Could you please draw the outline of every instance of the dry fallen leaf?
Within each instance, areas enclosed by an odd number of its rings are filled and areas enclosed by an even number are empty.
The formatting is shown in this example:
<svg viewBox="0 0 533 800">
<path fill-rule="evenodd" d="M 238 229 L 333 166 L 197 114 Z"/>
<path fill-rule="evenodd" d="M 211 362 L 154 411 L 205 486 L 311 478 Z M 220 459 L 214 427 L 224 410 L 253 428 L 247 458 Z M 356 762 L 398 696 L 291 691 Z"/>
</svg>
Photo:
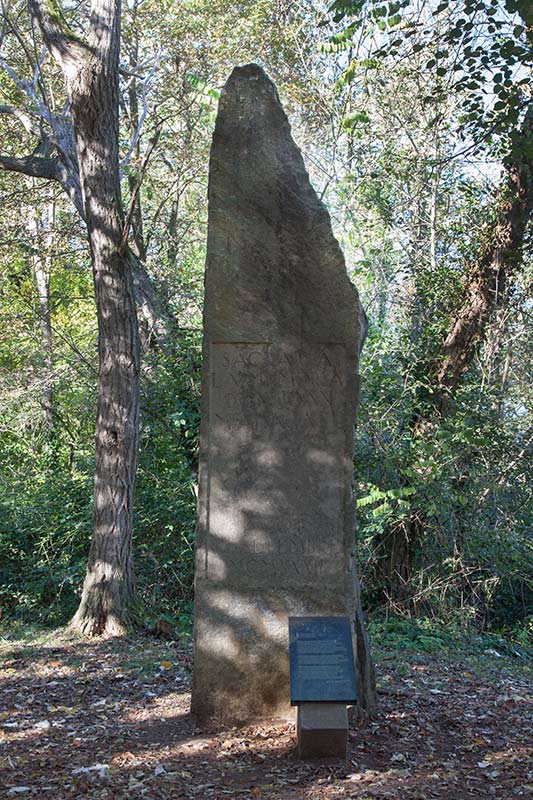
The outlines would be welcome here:
<svg viewBox="0 0 533 800">
<path fill-rule="evenodd" d="M 401 753 L 394 753 L 391 757 L 390 761 L 395 762 L 402 762 L 406 760 L 406 758 L 405 754 Z"/>
</svg>

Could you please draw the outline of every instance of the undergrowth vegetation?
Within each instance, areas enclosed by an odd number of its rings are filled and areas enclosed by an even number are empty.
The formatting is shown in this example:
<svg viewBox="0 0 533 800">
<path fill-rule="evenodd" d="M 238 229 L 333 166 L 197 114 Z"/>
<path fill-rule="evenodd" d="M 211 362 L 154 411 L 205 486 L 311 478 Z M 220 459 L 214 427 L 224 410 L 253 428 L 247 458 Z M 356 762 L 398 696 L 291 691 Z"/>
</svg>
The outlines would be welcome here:
<svg viewBox="0 0 533 800">
<path fill-rule="evenodd" d="M 134 560 L 138 598 L 130 613 L 135 623 L 152 629 L 160 619 L 185 636 L 191 621 L 200 406 L 201 332 L 209 149 L 220 90 L 234 64 L 258 59 L 275 81 L 315 187 L 330 211 L 334 230 L 370 321 L 361 361 L 361 398 L 354 456 L 354 481 L 358 523 L 356 543 L 365 610 L 373 627 L 375 646 L 440 653 L 467 634 L 481 637 L 479 647 L 520 654 L 531 636 L 533 601 L 532 288 L 531 227 L 524 223 L 522 233 L 494 273 L 511 192 L 509 178 L 531 159 L 533 148 L 525 124 L 532 114 L 523 72 L 533 53 L 527 3 L 492 0 L 434 4 L 348 0 L 330 5 L 244 0 L 237 20 L 233 3 L 190 2 L 184 12 L 147 0 L 124 7 L 122 53 L 136 80 L 121 78 L 121 152 L 125 205 L 135 200 L 134 230 L 146 272 L 169 329 L 162 345 L 143 330 L 140 445 L 134 520 Z M 97 367 L 97 323 L 86 231 L 68 197 L 55 185 L 0 169 L 0 620 L 5 625 L 33 622 L 53 626 L 67 624 L 79 602 L 91 536 Z M 20 104 L 34 74 L 60 109 L 64 104 L 64 87 L 49 59 L 34 65 L 34 31 L 25 5 L 15 4 L 18 16 L 5 27 L 26 41 L 5 33 L 1 54 L 11 71 L 0 70 L 0 139 L 12 157 L 35 150 L 34 136 L 9 109 Z M 472 342 L 458 354 L 454 380 L 437 378 L 451 358 L 445 342 L 471 311 L 468 304 L 478 288 L 491 296 Z M 85 23 L 74 6 L 65 12 L 78 32 Z M 155 128 L 159 137 L 146 164 L 143 159 Z M 493 271 L 480 289 L 487 261 Z M 134 124 L 141 107 L 145 126 Z"/>
</svg>

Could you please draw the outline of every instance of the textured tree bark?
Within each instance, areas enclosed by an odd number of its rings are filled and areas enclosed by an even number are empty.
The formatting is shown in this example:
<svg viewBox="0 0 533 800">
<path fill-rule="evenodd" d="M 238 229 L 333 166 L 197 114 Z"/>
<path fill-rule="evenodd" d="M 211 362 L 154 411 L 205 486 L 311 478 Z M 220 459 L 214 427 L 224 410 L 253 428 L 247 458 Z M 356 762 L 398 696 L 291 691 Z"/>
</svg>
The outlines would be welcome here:
<svg viewBox="0 0 533 800">
<path fill-rule="evenodd" d="M 526 231 L 533 209 L 533 160 L 532 153 L 533 131 L 533 104 L 530 104 L 521 131 L 521 141 L 515 144 L 513 157 L 506 167 L 504 179 L 496 204 L 495 220 L 488 225 L 477 258 L 466 286 L 464 299 L 453 321 L 442 348 L 442 359 L 436 375 L 439 392 L 439 411 L 446 413 L 448 403 L 468 366 L 476 349 L 482 338 L 492 313 L 500 304 L 509 281 L 521 264 Z"/>
<path fill-rule="evenodd" d="M 94 493 L 93 532 L 86 577 L 80 605 L 70 626 L 86 635 L 121 634 L 127 629 L 129 603 L 133 595 L 132 536 L 133 500 L 137 458 L 139 403 L 139 349 L 132 263 L 130 251 L 120 254 L 124 225 L 119 174 L 118 130 L 118 99 L 120 24 L 120 0 L 93 0 L 88 43 L 84 43 L 70 33 L 55 9 L 36 0 L 30 0 L 30 8 L 48 48 L 59 62 L 64 74 L 73 117 L 80 183 L 91 251 L 99 332 L 99 368 Z"/>
</svg>

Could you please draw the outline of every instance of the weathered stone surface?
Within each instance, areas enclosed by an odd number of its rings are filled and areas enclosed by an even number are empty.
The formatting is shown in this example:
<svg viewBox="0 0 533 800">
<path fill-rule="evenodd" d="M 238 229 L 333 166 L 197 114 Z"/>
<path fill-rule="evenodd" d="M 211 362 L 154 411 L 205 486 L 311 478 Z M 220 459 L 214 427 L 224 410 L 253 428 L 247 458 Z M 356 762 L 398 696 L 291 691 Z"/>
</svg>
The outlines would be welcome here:
<svg viewBox="0 0 533 800">
<path fill-rule="evenodd" d="M 346 758 L 348 725 L 348 717 L 346 705 L 335 703 L 302 703 L 298 708 L 297 723 L 298 753 L 301 758 L 333 757 Z"/>
<path fill-rule="evenodd" d="M 348 614 L 353 618 L 357 602 L 353 564 L 352 435 L 356 409 L 360 305 L 347 277 L 343 256 L 333 236 L 328 213 L 311 186 L 274 86 L 256 64 L 234 69 L 222 93 L 211 153 L 202 389 L 202 412 L 195 590 L 195 655 L 192 708 L 200 722 L 215 717 L 239 719 L 290 712 L 287 616 Z"/>
</svg>

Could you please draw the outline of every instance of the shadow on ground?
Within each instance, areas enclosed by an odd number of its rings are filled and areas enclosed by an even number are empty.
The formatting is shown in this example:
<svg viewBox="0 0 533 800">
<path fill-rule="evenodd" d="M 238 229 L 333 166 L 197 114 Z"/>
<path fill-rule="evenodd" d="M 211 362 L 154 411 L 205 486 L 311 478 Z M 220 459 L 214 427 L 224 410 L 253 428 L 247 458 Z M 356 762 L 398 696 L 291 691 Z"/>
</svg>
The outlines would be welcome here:
<svg viewBox="0 0 533 800">
<path fill-rule="evenodd" d="M 532 709 L 525 682 L 514 677 L 487 683 L 469 671 L 465 664 L 446 665 L 433 660 L 398 670 L 384 662 L 380 670 L 382 690 L 379 716 L 352 729 L 347 760 L 302 762 L 296 758 L 294 725 L 290 722 L 258 723 L 237 729 L 198 729 L 189 715 L 191 655 L 188 643 L 164 643 L 148 638 L 113 640 L 96 643 L 69 639 L 60 633 L 45 644 L 19 646 L 6 643 L 0 647 L 0 785 L 6 798 L 154 798 L 267 798 L 271 800 L 330 800 L 334 798 L 414 800 L 484 798 L 493 796 L 501 800 L 532 795 L 533 773 L 528 771 L 526 746 L 532 741 Z"/>
</svg>

